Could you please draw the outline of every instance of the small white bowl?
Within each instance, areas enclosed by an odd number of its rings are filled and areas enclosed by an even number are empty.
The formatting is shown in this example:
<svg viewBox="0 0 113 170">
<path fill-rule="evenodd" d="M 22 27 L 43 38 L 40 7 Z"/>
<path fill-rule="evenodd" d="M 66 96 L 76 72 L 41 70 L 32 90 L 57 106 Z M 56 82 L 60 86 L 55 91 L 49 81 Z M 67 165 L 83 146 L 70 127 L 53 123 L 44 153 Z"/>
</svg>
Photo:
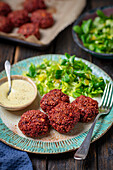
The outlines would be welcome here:
<svg viewBox="0 0 113 170">
<path fill-rule="evenodd" d="M 32 100 L 27 103 L 23 105 L 19 106 L 6 106 L 1 103 L 0 102 L 0 106 L 7 110 L 16 111 L 24 109 L 33 103 L 33 102 L 36 98 L 37 94 L 37 88 L 34 82 L 29 78 L 24 76 L 18 75 L 13 75 L 12 77 L 11 75 L 11 80 L 18 80 L 16 79 L 20 80 L 24 80 L 30 83 L 33 87 L 35 91 L 33 98 L 30 99 Z M 0 79 L 0 85 L 8 81 L 7 77 L 3 77 L 5 78 Z"/>
</svg>

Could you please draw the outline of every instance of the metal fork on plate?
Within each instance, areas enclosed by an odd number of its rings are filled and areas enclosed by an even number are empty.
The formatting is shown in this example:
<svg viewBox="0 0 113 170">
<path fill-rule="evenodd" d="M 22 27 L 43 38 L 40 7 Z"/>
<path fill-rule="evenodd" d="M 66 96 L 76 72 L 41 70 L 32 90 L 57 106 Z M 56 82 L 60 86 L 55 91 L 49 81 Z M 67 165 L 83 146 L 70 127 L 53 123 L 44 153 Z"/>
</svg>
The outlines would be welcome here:
<svg viewBox="0 0 113 170">
<path fill-rule="evenodd" d="M 82 160 L 85 159 L 88 153 L 88 152 L 90 145 L 92 135 L 96 122 L 100 116 L 105 115 L 109 113 L 112 107 L 113 103 L 113 85 L 110 83 L 106 85 L 105 88 L 101 101 L 100 105 L 99 106 L 100 110 L 102 110 L 96 117 L 86 137 L 80 147 L 76 152 L 74 155 L 74 159 L 78 160 Z"/>
</svg>

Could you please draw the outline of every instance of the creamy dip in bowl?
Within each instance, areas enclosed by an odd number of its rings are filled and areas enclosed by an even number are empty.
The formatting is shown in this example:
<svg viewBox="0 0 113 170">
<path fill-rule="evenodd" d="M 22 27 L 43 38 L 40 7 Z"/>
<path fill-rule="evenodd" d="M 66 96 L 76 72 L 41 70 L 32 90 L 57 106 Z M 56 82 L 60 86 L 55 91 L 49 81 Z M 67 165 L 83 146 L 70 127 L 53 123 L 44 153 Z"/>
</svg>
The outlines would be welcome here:
<svg viewBox="0 0 113 170">
<path fill-rule="evenodd" d="M 8 96 L 8 91 L 9 89 L 7 77 L 1 79 L 0 82 L 0 106 L 4 107 L 5 109 L 14 111 L 21 110 L 25 108 L 31 104 L 35 99 L 37 95 L 37 88 L 35 84 L 30 78 L 19 75 L 15 75 L 11 76 L 11 81 L 12 87 L 11 92 Z"/>
</svg>

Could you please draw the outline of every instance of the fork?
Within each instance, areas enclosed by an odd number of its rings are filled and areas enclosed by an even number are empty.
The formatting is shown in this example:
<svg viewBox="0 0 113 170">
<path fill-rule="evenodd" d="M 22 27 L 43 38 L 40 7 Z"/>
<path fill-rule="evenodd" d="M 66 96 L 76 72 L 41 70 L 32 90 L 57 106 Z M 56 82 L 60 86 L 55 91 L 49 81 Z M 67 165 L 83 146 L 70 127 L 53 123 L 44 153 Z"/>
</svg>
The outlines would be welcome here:
<svg viewBox="0 0 113 170">
<path fill-rule="evenodd" d="M 86 157 L 87 156 L 90 145 L 92 135 L 96 122 L 100 116 L 105 115 L 107 115 L 110 111 L 112 107 L 113 103 L 113 85 L 110 83 L 106 85 L 105 88 L 101 101 L 100 106 L 99 104 L 99 109 L 103 111 L 99 113 L 96 117 L 88 133 L 83 142 L 79 148 L 74 155 L 74 159 L 79 160 L 84 160 Z"/>
</svg>

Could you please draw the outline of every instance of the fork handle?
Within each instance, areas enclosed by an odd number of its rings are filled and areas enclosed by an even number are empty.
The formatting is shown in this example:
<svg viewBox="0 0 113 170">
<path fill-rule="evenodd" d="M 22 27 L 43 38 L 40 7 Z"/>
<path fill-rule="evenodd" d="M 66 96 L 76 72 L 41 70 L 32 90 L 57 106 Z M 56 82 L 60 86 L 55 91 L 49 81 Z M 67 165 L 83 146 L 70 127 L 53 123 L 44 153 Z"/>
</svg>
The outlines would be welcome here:
<svg viewBox="0 0 113 170">
<path fill-rule="evenodd" d="M 92 135 L 96 122 L 99 117 L 99 116 L 98 114 L 94 121 L 86 137 L 81 145 L 74 155 L 74 159 L 78 160 L 82 160 L 85 159 L 88 153 L 89 148 L 91 140 Z"/>
</svg>

